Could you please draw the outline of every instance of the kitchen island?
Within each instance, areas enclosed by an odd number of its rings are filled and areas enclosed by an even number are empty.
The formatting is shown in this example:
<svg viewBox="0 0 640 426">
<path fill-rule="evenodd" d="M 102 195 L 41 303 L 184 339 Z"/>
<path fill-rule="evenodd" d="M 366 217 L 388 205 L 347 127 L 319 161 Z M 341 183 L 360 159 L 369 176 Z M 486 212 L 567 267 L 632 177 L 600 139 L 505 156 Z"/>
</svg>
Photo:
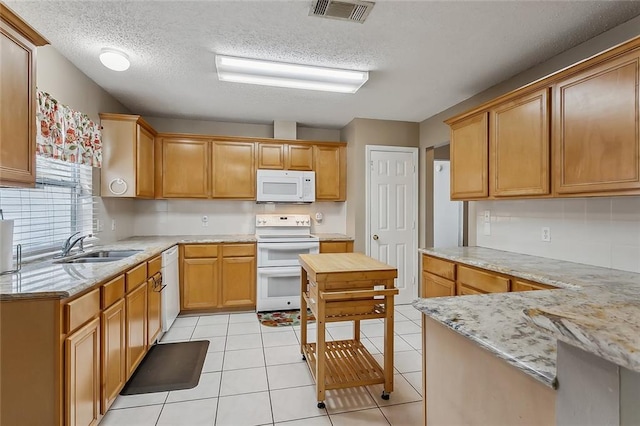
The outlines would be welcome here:
<svg viewBox="0 0 640 426">
<path fill-rule="evenodd" d="M 614 361 L 622 362 L 621 352 L 634 359 L 640 347 L 636 332 L 640 315 L 640 274 L 494 250 L 471 247 L 464 248 L 420 250 L 424 254 L 541 283 L 554 285 L 558 289 L 529 292 L 511 292 L 469 296 L 442 297 L 416 300 L 414 307 L 423 313 L 423 361 L 426 380 L 425 398 L 426 418 L 429 423 L 438 424 L 443 422 L 477 424 L 496 422 L 515 424 L 535 423 L 540 424 L 555 423 L 557 376 L 557 337 Z M 582 333 L 565 335 L 565 329 L 572 329 L 569 324 L 607 311 L 611 329 L 616 329 L 617 348 L 611 349 L 610 341 L 602 340 L 615 334 L 604 332 L 598 323 L 583 324 Z M 621 307 L 627 310 L 624 318 L 635 312 L 634 321 L 612 315 Z M 549 332 L 564 314 L 564 327 L 556 327 L 555 333 Z M 631 369 L 638 368 L 632 361 L 621 364 Z M 548 325 L 544 329 L 534 324 Z"/>
</svg>

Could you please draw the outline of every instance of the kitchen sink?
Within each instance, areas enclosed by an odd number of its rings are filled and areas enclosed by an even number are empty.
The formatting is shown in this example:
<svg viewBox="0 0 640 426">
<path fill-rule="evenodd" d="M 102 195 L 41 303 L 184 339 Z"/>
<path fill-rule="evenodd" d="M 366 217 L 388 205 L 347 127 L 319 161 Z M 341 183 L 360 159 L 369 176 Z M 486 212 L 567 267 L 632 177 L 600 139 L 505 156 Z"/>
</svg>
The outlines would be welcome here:
<svg viewBox="0 0 640 426">
<path fill-rule="evenodd" d="M 143 250 L 100 250 L 97 251 L 86 253 L 56 262 L 57 263 L 103 263 L 116 261 L 135 255 Z"/>
</svg>

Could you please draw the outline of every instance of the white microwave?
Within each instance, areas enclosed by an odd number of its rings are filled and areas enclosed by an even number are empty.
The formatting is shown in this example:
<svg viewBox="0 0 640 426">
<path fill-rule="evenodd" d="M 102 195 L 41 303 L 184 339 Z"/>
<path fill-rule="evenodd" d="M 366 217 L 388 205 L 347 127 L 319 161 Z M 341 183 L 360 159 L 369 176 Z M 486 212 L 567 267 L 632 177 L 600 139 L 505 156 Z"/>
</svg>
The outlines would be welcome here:
<svg viewBox="0 0 640 426">
<path fill-rule="evenodd" d="M 257 202 L 296 203 L 310 203 L 315 201 L 315 172 L 311 171 L 259 170 L 257 172 Z"/>
</svg>

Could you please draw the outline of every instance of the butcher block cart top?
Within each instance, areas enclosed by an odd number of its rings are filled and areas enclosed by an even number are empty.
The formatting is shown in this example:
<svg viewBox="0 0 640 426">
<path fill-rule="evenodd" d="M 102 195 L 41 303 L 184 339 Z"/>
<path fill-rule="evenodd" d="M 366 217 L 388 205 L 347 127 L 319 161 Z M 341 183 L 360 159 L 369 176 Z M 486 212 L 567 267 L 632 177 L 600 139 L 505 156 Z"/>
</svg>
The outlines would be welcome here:
<svg viewBox="0 0 640 426">
<path fill-rule="evenodd" d="M 305 254 L 299 256 L 301 268 L 301 353 L 307 362 L 316 382 L 318 408 L 325 408 L 325 390 L 369 385 L 383 383 L 384 387 L 382 398 L 389 399 L 389 393 L 393 391 L 393 339 L 394 297 L 399 292 L 394 286 L 394 279 L 398 276 L 396 268 L 359 253 L 333 253 L 331 254 Z M 384 366 L 380 366 L 360 341 L 360 320 L 382 318 L 384 322 Z M 354 321 L 354 338 L 349 340 L 325 341 L 325 329 L 327 322 Z M 307 307 L 311 310 L 317 321 L 317 343 L 307 343 Z"/>
</svg>

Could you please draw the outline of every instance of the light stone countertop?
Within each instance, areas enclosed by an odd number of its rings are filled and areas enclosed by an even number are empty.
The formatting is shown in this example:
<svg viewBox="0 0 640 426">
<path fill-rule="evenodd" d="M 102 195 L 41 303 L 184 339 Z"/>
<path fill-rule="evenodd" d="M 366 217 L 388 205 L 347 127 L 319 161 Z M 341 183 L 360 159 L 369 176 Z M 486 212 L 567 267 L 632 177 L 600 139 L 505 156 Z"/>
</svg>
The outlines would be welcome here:
<svg viewBox="0 0 640 426">
<path fill-rule="evenodd" d="M 133 237 L 110 244 L 92 246 L 87 252 L 102 250 L 120 250 L 129 249 L 142 251 L 134 255 L 121 260 L 104 263 L 58 263 L 53 259 L 25 264 L 18 274 L 0 276 L 0 300 L 6 300 L 32 298 L 54 298 L 63 299 L 73 296 L 125 271 L 130 268 L 161 253 L 165 250 L 177 244 L 186 243 L 244 243 L 257 242 L 254 234 L 230 234 L 228 235 L 206 235 Z"/>
<path fill-rule="evenodd" d="M 313 233 L 311 234 L 317 237 L 318 237 L 320 241 L 352 241 L 355 239 L 354 238 L 344 234 L 338 233 Z"/>
<path fill-rule="evenodd" d="M 461 247 L 442 249 L 420 249 L 421 253 L 561 288 L 554 290 L 548 290 L 434 298 L 416 300 L 413 305 L 427 316 L 441 323 L 545 384 L 552 387 L 556 387 L 556 358 L 557 338 L 633 370 L 640 371 L 640 274 L 477 247 Z"/>
</svg>

